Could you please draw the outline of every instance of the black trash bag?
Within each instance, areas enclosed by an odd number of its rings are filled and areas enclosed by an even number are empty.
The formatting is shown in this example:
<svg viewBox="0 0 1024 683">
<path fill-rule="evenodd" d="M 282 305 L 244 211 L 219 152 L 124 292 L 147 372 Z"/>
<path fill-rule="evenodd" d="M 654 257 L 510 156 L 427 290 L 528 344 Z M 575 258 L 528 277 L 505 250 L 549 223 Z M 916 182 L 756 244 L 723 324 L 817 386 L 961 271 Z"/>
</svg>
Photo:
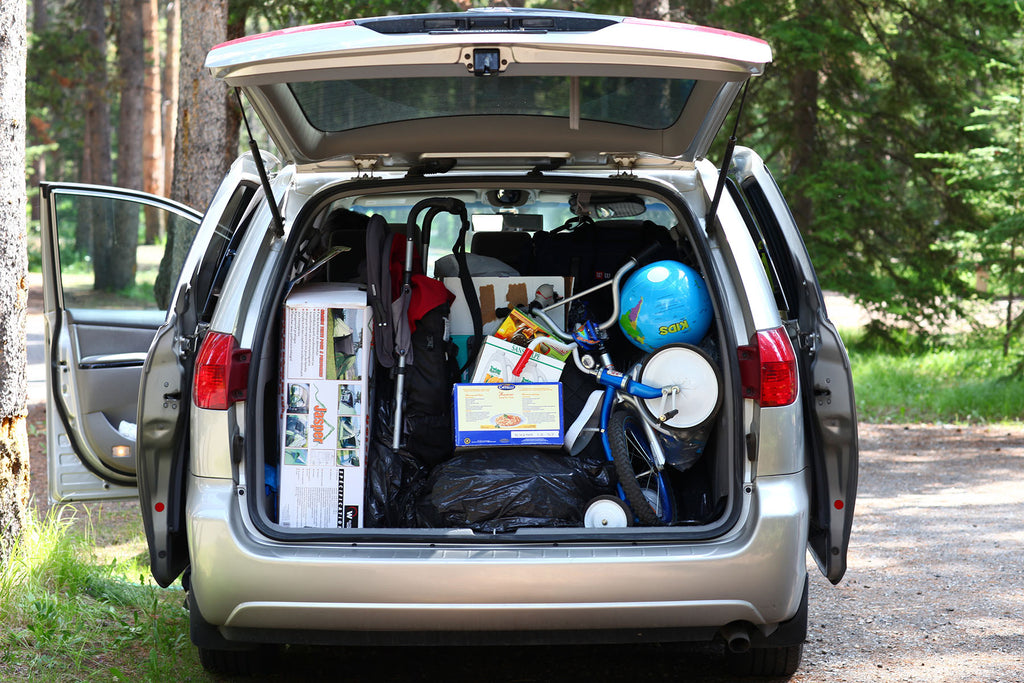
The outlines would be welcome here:
<svg viewBox="0 0 1024 683">
<path fill-rule="evenodd" d="M 394 419 L 394 383 L 384 370 L 374 381 L 374 417 L 366 462 L 364 525 L 370 528 L 411 528 L 417 524 L 416 504 L 427 478 L 427 470 L 408 452 L 391 450 L 391 442 Z"/>
<path fill-rule="evenodd" d="M 526 527 L 582 527 L 585 508 L 589 501 L 601 493 L 576 459 L 558 451 L 547 452 L 535 449 L 506 447 L 457 453 L 452 459 L 434 468 L 431 473 L 417 507 L 420 525 L 432 528 L 468 528 L 487 533 L 512 531 Z"/>
</svg>

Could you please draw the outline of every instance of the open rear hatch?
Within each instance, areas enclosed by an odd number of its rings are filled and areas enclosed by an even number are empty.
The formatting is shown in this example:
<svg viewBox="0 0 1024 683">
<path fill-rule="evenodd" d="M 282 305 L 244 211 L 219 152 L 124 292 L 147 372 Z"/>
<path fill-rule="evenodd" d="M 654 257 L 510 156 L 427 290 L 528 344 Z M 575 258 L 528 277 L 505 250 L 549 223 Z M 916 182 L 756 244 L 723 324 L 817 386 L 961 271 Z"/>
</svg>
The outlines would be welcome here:
<svg viewBox="0 0 1024 683">
<path fill-rule="evenodd" d="M 345 21 L 270 33 L 225 43 L 211 50 L 205 65 L 229 85 L 244 90 L 284 159 L 300 165 L 333 161 L 364 165 L 414 166 L 431 157 L 456 158 L 465 163 L 478 155 L 494 159 L 549 158 L 560 164 L 607 162 L 623 153 L 687 161 L 704 157 L 738 91 L 749 77 L 760 74 L 772 56 L 766 42 L 735 33 L 675 23 L 536 10 L 503 9 Z"/>
<path fill-rule="evenodd" d="M 654 245 L 650 260 L 672 259 L 706 274 L 708 253 L 695 236 L 697 222 L 686 207 L 645 182 L 620 180 L 471 178 L 447 176 L 427 187 L 417 180 L 371 181 L 324 190 L 295 221 L 275 282 L 281 283 L 254 329 L 267 330 L 254 341 L 251 387 L 245 424 L 264 438 L 246 438 L 247 478 L 267 495 L 247 497 L 251 517 L 267 536 L 289 541 L 366 540 L 470 541 L 488 543 L 657 539 L 694 540 L 717 537 L 738 519 L 743 448 L 737 396 L 729 380 L 705 393 L 722 397 L 710 418 L 697 429 L 676 431 L 662 444 L 668 461 L 664 475 L 672 518 L 634 527 L 596 524 L 587 516 L 615 514 L 618 474 L 598 434 L 578 449 L 527 441 L 540 434 L 508 434 L 523 444 L 464 445 L 480 435 L 458 432 L 459 402 L 453 402 L 452 381 L 430 379 L 445 372 L 444 362 L 431 364 L 429 353 L 454 340 L 460 365 L 473 330 L 460 277 L 414 280 L 414 287 L 439 285 L 447 321 L 420 316 L 411 342 L 414 353 L 405 387 L 400 448 L 394 448 L 396 370 L 381 363 L 374 333 L 380 311 L 367 296 L 367 272 L 375 283 L 367 231 L 379 227 L 396 236 L 391 275 L 402 271 L 407 217 L 425 202 L 450 202 L 466 208 L 472 230 L 461 235 L 459 218 L 442 211 L 425 223 L 420 212 L 413 246 L 416 264 L 429 252 L 424 272 L 437 275 L 448 257 L 433 258 L 463 239 L 469 255 L 504 262 L 503 274 L 474 275 L 472 282 L 486 324 L 484 349 L 503 357 L 523 329 L 503 330 L 515 306 L 525 304 L 547 285 L 560 297 L 586 289 L 627 259 Z M 558 365 L 538 356 L 521 374 L 535 382 L 560 382 L 559 408 L 554 411 L 564 434 L 585 410 L 584 405 L 600 387 L 592 376 L 578 371 L 571 358 Z M 718 312 L 691 341 L 727 379 L 737 371 L 725 348 L 736 345 L 719 323 L 723 297 L 709 284 L 710 303 Z M 618 368 L 626 372 L 652 358 L 617 325 L 608 331 L 608 349 Z M 587 298 L 594 319 L 607 319 L 611 293 L 607 287 Z M 506 417 L 531 430 L 529 411 L 497 410 L 495 423 L 483 429 L 500 430 Z M 580 221 L 580 195 L 588 195 L 587 212 L 627 212 L 608 220 Z M 462 382 L 489 382 L 480 378 L 482 351 L 462 376 Z M 509 225 L 531 225 L 534 229 L 509 229 Z"/>
<path fill-rule="evenodd" d="M 634 194 L 622 178 L 591 187 L 577 179 L 550 186 L 543 180 L 509 183 L 482 176 L 423 185 L 423 173 L 487 166 L 546 171 L 621 164 L 684 167 L 703 157 L 746 79 L 762 73 L 772 54 L 766 42 L 734 33 L 682 24 L 541 10 L 494 9 L 452 14 L 403 16 L 338 22 L 240 39 L 213 48 L 206 63 L 215 75 L 243 92 L 260 117 L 283 160 L 304 169 L 369 171 L 362 193 L 334 193 L 296 218 L 275 282 L 282 284 L 256 328 L 268 330 L 263 348 L 252 348 L 259 362 L 259 395 L 250 398 L 251 425 L 264 423 L 262 444 L 249 439 L 253 482 L 282 473 L 285 462 L 311 457 L 310 436 L 298 437 L 289 447 L 290 432 L 317 435 L 330 426 L 334 442 L 355 428 L 353 423 L 383 425 L 393 417 L 379 412 L 392 383 L 378 381 L 391 371 L 368 362 L 366 320 L 370 307 L 322 306 L 324 325 L 338 331 L 338 362 L 354 368 L 350 385 L 326 390 L 278 372 L 281 338 L 287 339 L 288 284 L 322 254 L 305 251 L 323 235 L 325 215 L 332 206 L 381 215 L 401 230 L 414 203 L 427 196 L 467 197 L 482 214 L 531 213 L 531 207 L 508 199 L 520 195 L 539 205 L 548 191 L 564 216 L 542 216 L 543 228 L 503 225 L 500 232 L 527 238 L 533 253 L 561 256 L 565 268 L 549 270 L 532 261 L 525 272 L 561 278 L 576 276 L 577 251 L 605 241 L 605 235 L 591 236 L 584 247 L 542 238 L 569 217 L 572 202 Z M 672 533 L 690 539 L 714 537 L 736 519 L 741 446 L 735 407 L 728 396 L 708 448 L 708 482 L 682 496 L 695 503 L 684 523 L 649 530 L 623 529 L 607 537 L 636 539 L 640 533 Z M 698 223 L 688 208 L 648 187 L 643 201 L 670 207 L 655 227 L 669 235 L 674 257 L 705 272 L 708 258 L 697 241 Z M 421 496 L 409 487 L 409 462 L 392 448 L 375 455 L 377 427 L 370 427 L 354 441 L 367 447 L 365 468 L 385 467 L 386 471 L 366 471 L 371 499 L 374 477 L 392 487 L 398 496 Z M 285 504 L 270 497 L 263 506 L 250 507 L 259 526 L 270 536 L 287 539 L 357 538 L 364 530 L 310 529 L 278 516 Z M 373 518 L 369 526 L 418 539 L 465 538 L 490 529 L 466 524 L 423 525 L 421 516 L 403 514 Z M 512 534 L 484 534 L 482 539 L 570 539 L 584 527 L 579 519 L 565 525 L 553 517 L 545 523 L 518 525 Z M 336 462 L 339 470 L 354 466 L 348 441 L 334 453 L 317 455 Z M 375 179 L 372 172 L 405 171 L 409 182 Z M 722 348 L 736 343 L 716 327 L 707 335 Z M 346 231 L 365 248 L 365 224 Z M 347 413 L 357 396 L 363 401 L 354 421 Z M 507 190 L 507 205 L 487 199 Z M 344 274 L 324 280 L 339 285 L 352 278 Z M 339 509 L 339 528 L 354 511 Z M 633 248 L 625 246 L 614 255 L 624 261 Z M 321 415 L 335 416 L 337 425 L 321 424 Z M 600 269 L 606 279 L 619 263 Z M 288 401 L 295 401 L 295 417 L 288 416 Z M 645 216 L 635 216 L 638 236 Z M 452 247 L 450 231 L 442 245 Z M 720 368 L 726 378 L 734 369 Z"/>
</svg>

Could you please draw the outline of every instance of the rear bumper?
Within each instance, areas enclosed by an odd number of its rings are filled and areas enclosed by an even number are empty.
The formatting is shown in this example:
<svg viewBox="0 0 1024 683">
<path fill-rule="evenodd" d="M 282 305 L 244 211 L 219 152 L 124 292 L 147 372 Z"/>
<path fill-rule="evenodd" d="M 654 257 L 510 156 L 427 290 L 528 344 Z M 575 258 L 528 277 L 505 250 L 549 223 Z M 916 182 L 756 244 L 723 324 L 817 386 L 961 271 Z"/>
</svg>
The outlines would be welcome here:
<svg viewBox="0 0 1024 683">
<path fill-rule="evenodd" d="M 245 632 L 269 634 L 276 631 L 302 633 L 335 631 L 364 633 L 369 641 L 389 633 L 550 632 L 584 631 L 613 632 L 632 629 L 708 631 L 737 620 L 766 627 L 765 632 L 797 613 L 804 588 L 808 503 L 803 473 L 761 479 L 744 500 L 746 525 L 728 538 L 710 542 L 646 545 L 602 544 L 512 547 L 391 544 L 348 546 L 340 544 L 287 544 L 259 538 L 241 522 L 242 511 L 229 480 L 192 478 L 187 499 L 192 588 L 203 619 L 222 628 L 228 638 L 243 638 Z"/>
</svg>

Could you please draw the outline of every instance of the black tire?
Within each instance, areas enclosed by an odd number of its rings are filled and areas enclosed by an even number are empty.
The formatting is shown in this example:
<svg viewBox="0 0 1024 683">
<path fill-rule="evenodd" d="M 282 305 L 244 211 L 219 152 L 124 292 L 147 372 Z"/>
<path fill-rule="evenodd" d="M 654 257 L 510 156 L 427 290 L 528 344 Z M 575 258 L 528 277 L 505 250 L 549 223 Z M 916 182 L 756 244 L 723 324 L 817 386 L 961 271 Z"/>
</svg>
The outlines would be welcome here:
<svg viewBox="0 0 1024 683">
<path fill-rule="evenodd" d="M 232 676 L 250 676 L 264 671 L 272 661 L 275 648 L 261 647 L 255 644 L 229 641 L 223 638 L 218 629 L 203 618 L 197 607 L 193 591 L 187 591 L 186 602 L 189 613 L 190 638 L 197 649 L 200 662 L 207 672 Z"/>
<path fill-rule="evenodd" d="M 616 472 L 626 500 L 637 520 L 643 525 L 654 526 L 670 524 L 674 517 L 674 505 L 667 478 L 656 467 L 640 418 L 631 410 L 620 409 L 613 412 L 608 425 L 608 437 Z"/>
<path fill-rule="evenodd" d="M 218 650 L 199 647 L 198 652 L 200 662 L 206 672 L 234 677 L 248 677 L 266 671 L 268 658 L 263 651 L 255 650 Z"/>
<path fill-rule="evenodd" d="M 801 661 L 803 644 L 788 646 L 760 648 L 753 648 L 742 654 L 728 654 L 731 673 L 739 676 L 758 677 L 789 677 L 796 673 Z"/>
</svg>

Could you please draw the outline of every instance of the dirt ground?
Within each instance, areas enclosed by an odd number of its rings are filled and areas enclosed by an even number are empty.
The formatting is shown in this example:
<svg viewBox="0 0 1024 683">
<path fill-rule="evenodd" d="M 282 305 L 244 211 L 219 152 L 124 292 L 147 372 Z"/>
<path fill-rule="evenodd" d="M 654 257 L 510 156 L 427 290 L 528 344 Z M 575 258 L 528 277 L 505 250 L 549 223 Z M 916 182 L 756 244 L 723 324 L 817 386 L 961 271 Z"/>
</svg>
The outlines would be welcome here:
<svg viewBox="0 0 1024 683">
<path fill-rule="evenodd" d="M 856 683 L 900 681 L 958 683 L 1023 681 L 1024 673 L 1024 424 L 1009 426 L 880 425 L 862 424 L 859 489 L 846 578 L 833 587 L 811 566 L 809 633 L 801 668 L 793 682 L 842 681 Z M 635 678 L 640 661 L 594 661 L 594 650 L 560 650 L 525 658 L 502 658 L 503 675 L 490 678 L 521 681 L 619 680 L 616 671 Z M 32 493 L 39 511 L 46 510 L 45 411 L 42 402 L 29 405 L 29 431 Z M 427 680 L 424 660 L 409 670 L 403 659 L 382 660 L 367 652 L 334 663 L 374 672 L 367 680 Z M 430 666 L 450 680 L 477 680 L 494 670 L 493 652 L 481 652 L 478 669 L 464 650 L 448 657 L 433 650 Z M 677 656 L 663 657 L 647 651 L 642 663 L 649 668 L 647 680 L 679 680 L 681 670 L 705 680 L 714 680 L 714 674 L 703 675 L 699 661 L 681 668 Z M 38 289 L 30 299 L 30 312 L 39 313 Z"/>
<path fill-rule="evenodd" d="M 809 632 L 802 669 L 793 681 L 900 681 L 987 682 L 1024 680 L 1024 570 L 1021 563 L 1024 545 L 1024 426 L 960 427 L 930 425 L 861 425 L 860 483 L 846 577 L 839 586 L 833 587 L 818 574 L 812 573 Z"/>
<path fill-rule="evenodd" d="M 859 488 L 847 575 L 839 586 L 832 586 L 811 566 L 810 627 L 801 670 L 791 680 L 800 682 L 843 681 L 856 683 L 880 681 L 1013 682 L 1024 680 L 1024 565 L 1024 426 L 962 427 L 931 425 L 860 425 L 861 457 Z M 32 489 L 37 499 L 45 508 L 44 415 L 39 404 L 30 408 Z M 515 681 L 543 681 L 551 671 L 540 656 L 531 664 L 517 663 Z M 654 669 L 648 680 L 675 680 L 679 671 L 660 670 L 658 657 L 645 659 Z M 572 661 L 573 653 L 563 651 L 555 658 L 564 665 Z M 379 669 L 380 680 L 394 680 Z"/>
</svg>

